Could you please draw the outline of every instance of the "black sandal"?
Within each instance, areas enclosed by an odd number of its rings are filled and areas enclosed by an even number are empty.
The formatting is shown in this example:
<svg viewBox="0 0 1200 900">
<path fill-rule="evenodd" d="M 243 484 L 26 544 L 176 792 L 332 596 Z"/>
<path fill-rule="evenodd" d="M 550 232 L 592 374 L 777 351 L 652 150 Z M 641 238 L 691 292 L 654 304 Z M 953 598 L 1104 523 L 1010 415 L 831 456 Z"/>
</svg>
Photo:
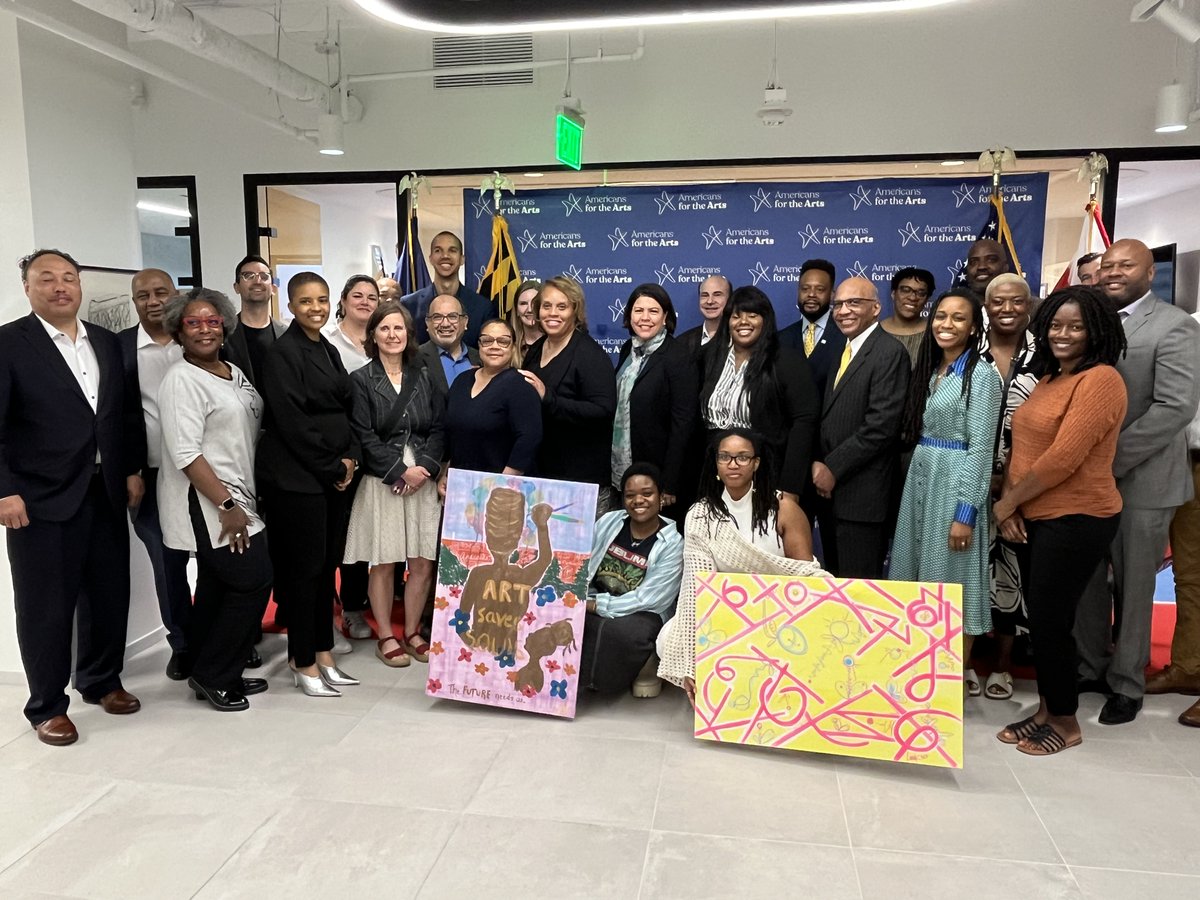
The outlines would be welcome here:
<svg viewBox="0 0 1200 900">
<path fill-rule="evenodd" d="M 1017 749 L 1029 755 L 1040 756 L 1052 755 L 1083 743 L 1080 735 L 1069 742 L 1051 726 L 1047 723 L 1036 729 L 1034 733 L 1028 736 L 1025 740 L 1028 747 L 1018 744 Z"/>
<path fill-rule="evenodd" d="M 1035 722 L 1035 716 L 1033 715 L 1009 725 L 997 733 L 996 737 L 1003 743 L 1010 745 L 1016 745 L 1022 740 L 1030 737 L 1042 726 Z"/>
</svg>

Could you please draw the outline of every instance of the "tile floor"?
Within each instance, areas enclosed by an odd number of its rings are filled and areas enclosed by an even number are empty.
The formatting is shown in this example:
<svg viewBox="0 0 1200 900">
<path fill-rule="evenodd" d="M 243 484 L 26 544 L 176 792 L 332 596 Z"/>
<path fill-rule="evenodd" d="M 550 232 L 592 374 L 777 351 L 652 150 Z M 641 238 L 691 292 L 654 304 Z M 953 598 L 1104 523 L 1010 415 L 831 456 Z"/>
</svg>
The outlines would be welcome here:
<svg viewBox="0 0 1200 900">
<path fill-rule="evenodd" d="M 675 689 L 654 700 L 584 698 L 574 722 L 427 699 L 422 666 L 390 671 L 374 660 L 367 641 L 341 665 L 365 681 L 338 700 L 310 700 L 291 687 L 283 668 L 283 637 L 269 634 L 263 647 L 271 688 L 244 714 L 219 715 L 163 676 L 165 645 L 128 661 L 125 683 L 145 704 L 136 717 L 116 718 L 76 701 L 70 710 L 83 738 L 70 749 L 41 746 L 20 715 L 25 685 L 15 676 L 0 680 L 0 898 L 255 898 L 614 898 L 921 898 L 1200 898 L 1200 732 L 1174 723 L 1184 697 L 1151 698 L 1135 725 L 1107 728 L 1094 724 L 1100 697 L 1084 697 L 1085 743 L 1058 757 L 1034 760 L 994 741 L 994 730 L 1020 716 L 1021 702 L 968 701 L 967 766 L 958 772 L 715 745 L 690 739 L 687 703 Z"/>
</svg>

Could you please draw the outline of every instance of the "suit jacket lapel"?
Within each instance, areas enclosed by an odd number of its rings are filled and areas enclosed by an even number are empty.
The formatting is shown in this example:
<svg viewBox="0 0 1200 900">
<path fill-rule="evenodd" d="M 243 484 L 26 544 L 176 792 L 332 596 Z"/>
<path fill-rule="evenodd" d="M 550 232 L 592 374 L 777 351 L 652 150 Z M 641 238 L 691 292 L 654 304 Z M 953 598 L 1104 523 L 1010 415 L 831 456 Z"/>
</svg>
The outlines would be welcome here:
<svg viewBox="0 0 1200 900">
<path fill-rule="evenodd" d="M 1150 293 L 1143 301 L 1135 312 L 1125 320 L 1124 325 L 1127 339 L 1132 337 L 1151 317 L 1160 301 L 1156 295 Z"/>
<path fill-rule="evenodd" d="M 866 360 L 876 342 L 877 327 L 875 332 L 868 336 L 859 350 L 853 357 L 840 381 L 835 386 L 836 369 L 832 368 L 828 385 L 825 409 L 828 410 L 846 385 L 859 369 L 866 364 Z"/>
<path fill-rule="evenodd" d="M 647 373 L 660 364 L 667 345 L 664 341 L 664 344 L 657 348 L 656 351 L 645 358 L 637 375 L 634 382 L 635 386 L 645 377 Z"/>
<path fill-rule="evenodd" d="M 35 314 L 31 313 L 26 320 L 25 332 L 27 338 L 37 351 L 43 355 L 50 369 L 63 380 L 80 400 L 91 410 L 91 406 L 73 373 L 61 354 Z"/>
</svg>

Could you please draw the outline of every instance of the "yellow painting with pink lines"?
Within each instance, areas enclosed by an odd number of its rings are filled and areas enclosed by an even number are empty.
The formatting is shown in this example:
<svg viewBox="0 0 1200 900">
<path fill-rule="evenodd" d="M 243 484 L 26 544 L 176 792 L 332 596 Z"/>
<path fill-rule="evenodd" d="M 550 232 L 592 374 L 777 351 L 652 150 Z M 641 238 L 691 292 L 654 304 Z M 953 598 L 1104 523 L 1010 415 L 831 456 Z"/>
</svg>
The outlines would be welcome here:
<svg viewBox="0 0 1200 900">
<path fill-rule="evenodd" d="M 963 763 L 961 585 L 872 580 L 707 573 L 697 575 L 696 696 L 695 736 L 702 739 L 955 768 Z"/>
</svg>

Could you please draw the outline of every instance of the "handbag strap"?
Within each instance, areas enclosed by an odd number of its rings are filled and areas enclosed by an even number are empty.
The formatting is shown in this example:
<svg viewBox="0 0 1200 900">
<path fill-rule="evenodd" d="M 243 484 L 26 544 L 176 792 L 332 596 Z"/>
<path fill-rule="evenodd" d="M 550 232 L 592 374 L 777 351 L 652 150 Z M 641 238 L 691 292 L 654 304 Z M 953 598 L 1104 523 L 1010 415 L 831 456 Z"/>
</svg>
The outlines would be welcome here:
<svg viewBox="0 0 1200 900">
<path fill-rule="evenodd" d="M 405 366 L 401 387 L 392 406 L 389 410 L 386 418 L 380 422 L 377 431 L 381 438 L 386 439 L 390 436 L 404 414 L 415 392 L 417 379 L 425 375 L 424 366 Z"/>
</svg>

